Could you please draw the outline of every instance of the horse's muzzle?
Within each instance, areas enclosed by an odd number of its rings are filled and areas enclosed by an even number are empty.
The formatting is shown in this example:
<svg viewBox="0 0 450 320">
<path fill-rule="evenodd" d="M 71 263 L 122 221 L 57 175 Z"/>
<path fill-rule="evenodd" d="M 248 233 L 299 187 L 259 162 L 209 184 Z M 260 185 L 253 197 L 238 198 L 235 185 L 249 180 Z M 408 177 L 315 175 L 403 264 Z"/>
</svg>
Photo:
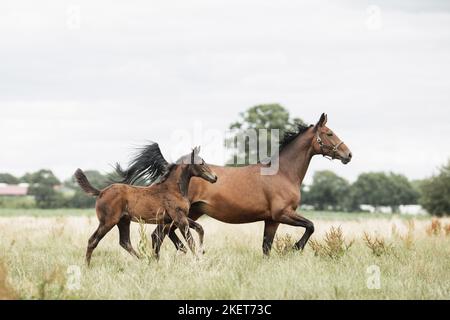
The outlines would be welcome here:
<svg viewBox="0 0 450 320">
<path fill-rule="evenodd" d="M 350 151 L 349 154 L 345 157 L 341 157 L 341 161 L 343 164 L 347 164 L 351 161 L 352 157 L 352 153 Z"/>
</svg>

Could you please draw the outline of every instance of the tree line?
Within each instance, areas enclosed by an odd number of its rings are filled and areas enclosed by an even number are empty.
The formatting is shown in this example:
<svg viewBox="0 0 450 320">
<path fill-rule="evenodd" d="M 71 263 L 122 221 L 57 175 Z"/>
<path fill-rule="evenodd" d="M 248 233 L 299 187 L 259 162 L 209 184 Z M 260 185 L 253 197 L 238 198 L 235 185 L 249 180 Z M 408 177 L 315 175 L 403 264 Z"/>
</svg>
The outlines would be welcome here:
<svg viewBox="0 0 450 320">
<path fill-rule="evenodd" d="M 23 208 L 34 207 L 43 209 L 66 208 L 92 208 L 95 204 L 95 199 L 85 194 L 77 185 L 73 177 L 65 181 L 60 181 L 51 170 L 43 169 L 36 172 L 26 174 L 22 177 L 16 177 L 8 173 L 0 173 L 0 183 L 4 183 L 12 185 L 16 184 L 25 183 L 29 184 L 28 191 L 28 196 L 31 196 L 33 200 L 25 198 L 20 201 L 20 199 L 6 198 L 0 199 L 0 206 L 6 206 Z M 85 172 L 92 184 L 99 188 L 103 188 L 109 185 L 114 177 L 111 175 L 104 175 L 95 170 L 90 170 Z"/>
<path fill-rule="evenodd" d="M 361 210 L 361 205 L 372 205 L 377 212 L 380 207 L 391 207 L 393 212 L 398 212 L 401 205 L 419 204 L 431 214 L 440 216 L 450 214 L 450 161 L 442 167 L 437 175 L 420 181 L 410 181 L 402 174 L 379 172 L 369 172 L 360 174 L 354 183 L 350 183 L 344 178 L 331 171 L 318 171 L 314 173 L 311 185 L 302 185 L 301 190 L 302 197 L 301 204 L 311 206 L 316 210 L 326 210 L 354 212 Z M 40 170 L 33 173 L 28 173 L 19 179 L 8 173 L 0 173 L 0 183 L 12 184 L 29 183 L 28 193 L 33 199 L 32 205 L 28 200 L 9 202 L 9 206 L 20 207 L 35 207 L 44 209 L 59 208 L 93 208 L 96 200 L 83 192 L 72 178 L 62 182 L 55 176 L 51 170 Z M 86 174 L 93 185 L 99 188 L 103 188 L 109 185 L 112 179 L 111 175 L 104 175 L 94 170 L 87 170 Z M 8 206 L 8 200 L 3 197 L 0 201 L 0 207 Z"/>
<path fill-rule="evenodd" d="M 400 205 L 409 205 L 418 203 L 420 195 L 420 189 L 409 181 L 405 176 L 393 173 L 375 172 L 361 173 L 355 182 L 351 184 L 345 179 L 337 175 L 331 171 L 318 171 L 314 174 L 312 184 L 303 188 L 302 193 L 302 203 L 313 206 L 317 210 L 359 211 L 361 205 L 370 205 L 374 207 L 377 212 L 379 207 L 391 207 L 392 212 L 399 212 Z"/>
</svg>

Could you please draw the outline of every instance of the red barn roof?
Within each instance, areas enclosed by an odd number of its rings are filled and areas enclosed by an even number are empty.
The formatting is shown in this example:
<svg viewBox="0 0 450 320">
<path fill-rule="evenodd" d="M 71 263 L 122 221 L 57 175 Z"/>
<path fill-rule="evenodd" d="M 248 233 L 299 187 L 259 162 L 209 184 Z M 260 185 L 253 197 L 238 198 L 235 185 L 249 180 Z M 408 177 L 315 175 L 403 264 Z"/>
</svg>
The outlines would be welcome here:
<svg viewBox="0 0 450 320">
<path fill-rule="evenodd" d="M 28 189 L 29 188 L 25 186 L 13 185 L 3 185 L 1 186 L 0 187 L 0 196 L 23 196 L 27 195 Z"/>
</svg>

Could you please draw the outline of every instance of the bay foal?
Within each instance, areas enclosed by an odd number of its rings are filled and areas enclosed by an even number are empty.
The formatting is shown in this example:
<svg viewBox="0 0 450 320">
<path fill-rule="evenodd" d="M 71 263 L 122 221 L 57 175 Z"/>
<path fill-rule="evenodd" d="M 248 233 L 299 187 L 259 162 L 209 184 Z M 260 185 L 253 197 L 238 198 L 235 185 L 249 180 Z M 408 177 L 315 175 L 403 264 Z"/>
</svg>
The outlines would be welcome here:
<svg viewBox="0 0 450 320">
<path fill-rule="evenodd" d="M 196 222 L 187 218 L 190 205 L 187 197 L 190 179 L 197 176 L 211 183 L 217 182 L 217 177 L 199 155 L 200 148 L 195 148 L 192 153 L 181 158 L 174 164 L 169 165 L 164 159 L 157 146 L 152 146 L 153 167 L 148 172 L 155 176 L 159 176 L 160 182 L 148 187 L 140 187 L 121 184 L 114 184 L 100 191 L 92 186 L 81 169 L 76 170 L 75 177 L 82 190 L 91 195 L 97 197 L 96 206 L 96 211 L 99 222 L 99 226 L 89 240 L 86 255 L 86 263 L 90 264 L 92 253 L 100 241 L 117 224 L 120 235 L 120 245 L 133 256 L 139 257 L 130 241 L 130 221 L 136 222 L 141 221 L 150 224 L 164 225 L 168 228 L 162 228 L 168 231 L 172 224 L 179 228 L 186 240 L 191 251 L 195 254 L 195 243 L 188 227 L 192 227 L 199 233 L 201 246 L 203 242 L 203 228 Z M 153 238 L 155 253 L 158 257 L 161 243 L 157 238 Z"/>
</svg>

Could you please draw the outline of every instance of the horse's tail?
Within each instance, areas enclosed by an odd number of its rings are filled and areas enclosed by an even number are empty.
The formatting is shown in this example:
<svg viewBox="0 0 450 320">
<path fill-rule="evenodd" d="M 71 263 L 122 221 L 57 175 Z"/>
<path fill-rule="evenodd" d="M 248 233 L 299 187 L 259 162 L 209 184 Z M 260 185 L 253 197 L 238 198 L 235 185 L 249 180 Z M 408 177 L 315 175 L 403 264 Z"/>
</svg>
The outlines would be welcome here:
<svg viewBox="0 0 450 320">
<path fill-rule="evenodd" d="M 91 185 L 83 171 L 81 169 L 77 169 L 74 175 L 78 184 L 83 190 L 86 193 L 96 197 L 100 195 L 101 191 L 95 188 Z"/>
</svg>

